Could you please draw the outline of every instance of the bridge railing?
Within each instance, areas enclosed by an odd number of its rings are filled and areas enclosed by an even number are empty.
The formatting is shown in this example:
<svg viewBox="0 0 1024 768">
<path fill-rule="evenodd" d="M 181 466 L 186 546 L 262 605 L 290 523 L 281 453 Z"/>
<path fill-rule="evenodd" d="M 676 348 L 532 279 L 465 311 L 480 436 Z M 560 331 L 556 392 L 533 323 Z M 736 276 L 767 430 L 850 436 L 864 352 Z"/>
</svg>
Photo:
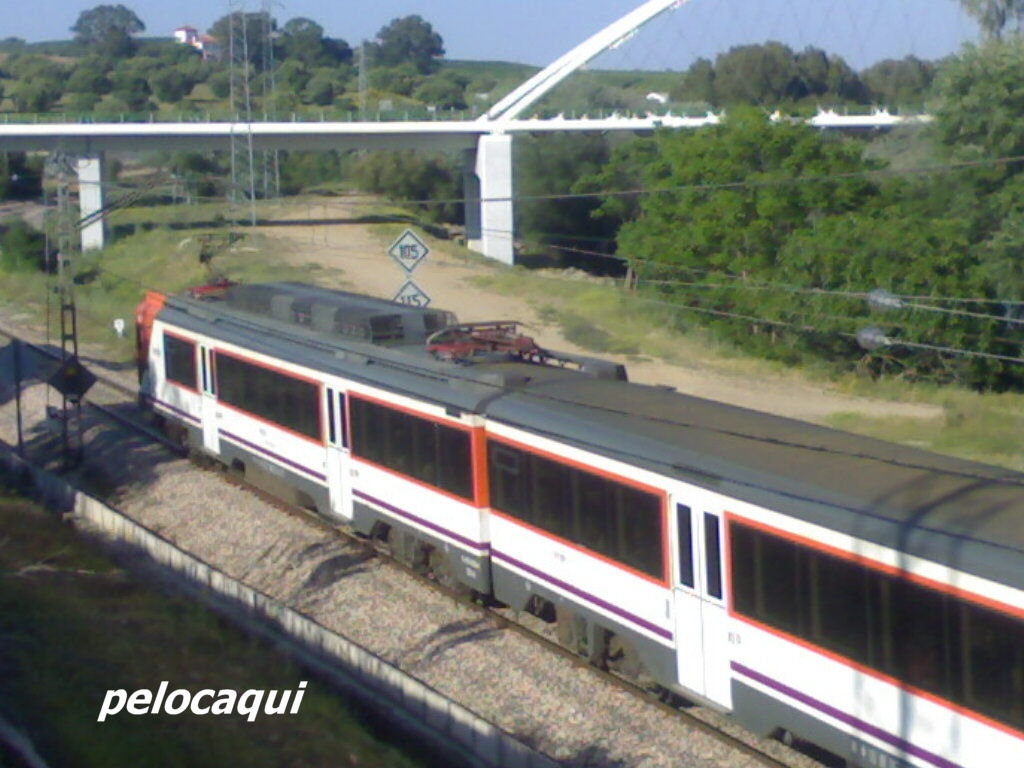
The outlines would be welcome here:
<svg viewBox="0 0 1024 768">
<path fill-rule="evenodd" d="M 207 123 L 241 122 L 240 118 L 227 110 L 188 110 L 172 111 L 163 110 L 146 112 L 32 113 L 0 112 L 0 124 L 53 124 L 126 123 Z M 328 122 L 353 122 L 464 121 L 476 119 L 483 113 L 479 110 L 446 110 L 413 107 L 404 109 L 371 110 L 361 113 L 357 110 L 329 109 L 264 112 L 254 115 L 254 122 L 286 122 L 305 123 Z M 605 109 L 567 110 L 563 113 L 551 108 L 538 110 L 531 117 L 546 119 L 559 117 L 569 119 L 646 118 L 652 116 L 702 117 L 712 110 L 709 105 L 702 103 L 686 103 L 661 106 L 656 110 Z M 782 111 L 783 116 L 798 118 L 812 118 L 817 115 L 866 116 L 879 113 L 879 107 L 871 105 L 841 104 L 836 105 L 808 104 L 789 107 Z M 925 104 L 917 103 L 885 107 L 884 112 L 894 116 L 926 114 Z"/>
<path fill-rule="evenodd" d="M 0 123 L 11 124 L 35 124 L 142 123 L 177 123 L 242 122 L 241 117 L 227 110 L 199 110 L 124 112 L 99 112 L 77 113 L 70 112 L 30 113 L 0 112 Z M 356 110 L 328 109 L 264 112 L 253 113 L 253 122 L 346 122 L 463 121 L 475 119 L 481 113 L 476 110 L 433 110 L 425 108 L 418 108 L 383 110 L 367 110 L 364 114 Z"/>
</svg>

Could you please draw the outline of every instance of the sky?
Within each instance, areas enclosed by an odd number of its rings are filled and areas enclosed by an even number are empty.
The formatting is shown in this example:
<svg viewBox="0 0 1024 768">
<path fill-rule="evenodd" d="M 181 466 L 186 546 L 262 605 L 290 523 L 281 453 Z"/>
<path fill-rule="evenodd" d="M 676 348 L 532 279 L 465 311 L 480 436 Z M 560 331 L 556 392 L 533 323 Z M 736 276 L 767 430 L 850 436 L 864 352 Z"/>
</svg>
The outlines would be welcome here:
<svg viewBox="0 0 1024 768">
<path fill-rule="evenodd" d="M 900 58 L 909 54 L 932 60 L 955 52 L 963 42 L 977 39 L 977 26 L 961 12 L 958 0 L 689 0 L 676 10 L 663 15 L 618 51 L 604 55 L 593 64 L 599 67 L 661 69 L 683 69 L 700 56 L 711 58 L 735 45 L 778 40 L 798 49 L 812 45 L 840 55 L 858 70 L 884 58 Z M 419 13 L 444 39 L 448 58 L 502 60 L 542 66 L 640 4 L 640 0 L 406 0 L 274 0 L 268 4 L 280 23 L 301 15 L 319 22 L 330 36 L 343 38 L 351 44 L 372 36 L 393 18 Z M 43 0 L 15 5 L 13 0 L 3 0 L 4 12 L 0 17 L 0 38 L 14 36 L 30 41 L 66 39 L 80 12 L 100 4 L 97 0 Z M 189 25 L 205 31 L 215 19 L 228 12 L 228 0 L 119 0 L 137 14 L 146 25 L 146 35 L 169 36 L 175 27 Z M 247 0 L 247 10 L 260 10 L 262 0 Z"/>
</svg>

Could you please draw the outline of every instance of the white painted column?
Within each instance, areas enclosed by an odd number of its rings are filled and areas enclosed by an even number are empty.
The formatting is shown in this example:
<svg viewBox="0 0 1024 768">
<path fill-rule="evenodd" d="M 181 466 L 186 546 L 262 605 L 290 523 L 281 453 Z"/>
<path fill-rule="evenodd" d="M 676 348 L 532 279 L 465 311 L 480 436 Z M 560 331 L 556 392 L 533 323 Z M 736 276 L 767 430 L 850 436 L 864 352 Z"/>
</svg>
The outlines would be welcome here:
<svg viewBox="0 0 1024 768">
<path fill-rule="evenodd" d="M 479 252 L 482 248 L 481 214 L 479 201 L 481 197 L 480 186 L 480 181 L 476 173 L 478 150 L 474 148 L 465 150 L 462 154 L 462 170 L 464 206 L 464 221 L 467 247 Z"/>
<path fill-rule="evenodd" d="M 103 175 L 103 156 L 100 154 L 92 157 L 79 157 L 76 163 L 79 191 L 79 203 L 80 217 L 84 219 L 102 210 L 104 206 L 104 195 L 102 183 Z M 105 215 L 96 218 L 81 229 L 80 234 L 82 251 L 101 249 L 105 244 Z"/>
<path fill-rule="evenodd" d="M 506 133 L 480 136 L 476 156 L 475 169 L 480 200 L 478 220 L 467 211 L 467 243 L 470 248 L 510 266 L 514 263 L 514 222 L 512 137 Z M 474 197 L 468 185 L 466 191 L 467 198 Z M 478 225 L 478 231 L 474 232 L 470 225 Z"/>
</svg>

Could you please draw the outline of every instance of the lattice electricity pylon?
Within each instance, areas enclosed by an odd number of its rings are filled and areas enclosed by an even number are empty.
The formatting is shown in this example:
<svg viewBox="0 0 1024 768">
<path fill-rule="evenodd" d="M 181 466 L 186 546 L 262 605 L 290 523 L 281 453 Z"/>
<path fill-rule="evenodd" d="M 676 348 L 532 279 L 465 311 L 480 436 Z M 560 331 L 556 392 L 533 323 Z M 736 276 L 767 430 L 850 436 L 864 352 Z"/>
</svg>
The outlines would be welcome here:
<svg viewBox="0 0 1024 768">
<path fill-rule="evenodd" d="M 283 7 L 283 5 L 273 0 L 263 0 L 261 7 L 262 21 L 262 97 L 263 117 L 265 121 L 270 119 L 268 109 L 273 103 L 276 88 L 274 44 L 276 37 L 271 9 L 275 6 Z M 262 198 L 267 199 L 277 198 L 280 194 L 280 176 L 279 153 L 275 150 L 261 150 L 262 170 Z"/>
<path fill-rule="evenodd" d="M 44 176 L 56 183 L 56 201 L 57 207 L 55 224 L 57 247 L 55 257 L 60 316 L 61 371 L 69 368 L 74 371 L 78 370 L 77 316 L 73 288 L 72 262 L 79 228 L 77 224 L 78 215 L 71 202 L 70 189 L 72 182 L 77 179 L 76 158 L 59 151 L 51 152 L 44 166 Z M 81 396 L 61 385 L 62 381 L 50 382 L 61 393 L 62 403 L 58 416 L 61 426 L 62 454 L 66 466 L 78 464 L 83 454 L 83 441 L 81 415 Z"/>
<path fill-rule="evenodd" d="M 229 73 L 232 126 L 230 137 L 231 171 L 231 186 L 229 197 L 233 204 L 233 218 L 238 220 L 244 217 L 240 210 L 248 199 L 250 224 L 255 226 L 255 174 L 252 129 L 252 116 L 250 82 L 251 71 L 249 57 L 246 5 L 244 0 L 229 0 Z"/>
</svg>

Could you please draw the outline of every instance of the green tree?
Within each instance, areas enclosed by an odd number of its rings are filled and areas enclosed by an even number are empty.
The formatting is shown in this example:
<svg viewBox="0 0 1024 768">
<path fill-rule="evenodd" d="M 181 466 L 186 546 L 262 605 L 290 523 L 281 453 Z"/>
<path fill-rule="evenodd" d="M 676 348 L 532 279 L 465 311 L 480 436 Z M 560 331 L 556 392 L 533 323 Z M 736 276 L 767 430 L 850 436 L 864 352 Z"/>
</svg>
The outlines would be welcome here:
<svg viewBox="0 0 1024 768">
<path fill-rule="evenodd" d="M 85 113 L 92 112 L 101 101 L 101 96 L 92 92 L 73 92 L 65 96 L 65 104 L 68 111 L 75 113 Z"/>
<path fill-rule="evenodd" d="M 459 164 L 451 157 L 444 155 L 429 156 L 409 151 L 395 152 L 370 152 L 358 159 L 354 168 L 354 177 L 358 185 L 363 189 L 403 200 L 456 200 L 462 197 L 461 171 Z M 417 204 L 426 216 L 436 221 L 462 222 L 463 212 L 461 203 L 450 202 L 443 204 Z"/>
<path fill-rule="evenodd" d="M 153 94 L 159 101 L 174 104 L 178 103 L 191 91 L 194 84 L 185 74 L 176 68 L 170 67 L 157 72 L 149 77 L 149 85 Z"/>
<path fill-rule="evenodd" d="M 719 104 L 757 104 L 773 107 L 784 101 L 803 96 L 793 53 L 789 47 L 777 42 L 769 42 L 762 45 L 747 45 L 734 47 L 715 59 L 715 92 Z"/>
<path fill-rule="evenodd" d="M 0 153 L 0 199 L 14 199 L 21 200 L 38 198 L 42 191 L 42 177 L 43 159 L 37 155 L 28 155 L 23 152 Z"/>
<path fill-rule="evenodd" d="M 875 192 L 874 185 L 861 179 L 837 177 L 869 167 L 861 158 L 859 145 L 823 135 L 803 125 L 770 125 L 759 111 L 734 109 L 723 124 L 685 135 L 664 132 L 655 136 L 656 160 L 639 171 L 646 189 L 669 189 L 673 191 L 643 196 L 639 204 L 639 217 L 624 224 L 619 236 L 620 246 L 632 257 L 700 269 L 721 269 L 736 273 L 749 273 L 772 268 L 778 248 L 794 231 L 811 227 L 821 217 L 859 209 Z M 805 176 L 821 178 L 813 183 L 794 183 L 794 179 Z"/>
<path fill-rule="evenodd" d="M 10 97 L 14 104 L 16 111 L 24 113 L 39 113 L 49 111 L 62 95 L 60 82 L 48 79 L 20 80 L 11 88 Z"/>
<path fill-rule="evenodd" d="M 232 24 L 236 29 L 236 41 L 241 40 L 241 28 L 244 24 L 244 34 L 248 61 L 258 69 L 262 64 L 269 53 L 266 49 L 266 41 L 277 32 L 277 22 L 273 17 L 262 12 L 237 12 L 220 17 L 209 29 L 208 34 L 219 41 L 225 57 L 229 55 L 232 38 Z"/>
<path fill-rule="evenodd" d="M 284 89 L 293 93 L 299 93 L 305 88 L 311 76 L 310 68 L 300 60 L 294 59 L 288 59 L 280 64 L 275 73 L 275 81 L 279 89 Z"/>
<path fill-rule="evenodd" d="M 45 264 L 45 235 L 20 219 L 10 219 L 0 225 L 0 267 L 9 272 L 28 269 L 41 270 Z"/>
<path fill-rule="evenodd" d="M 411 62 L 406 62 L 393 67 L 378 67 L 371 70 L 368 79 L 370 87 L 378 90 L 405 96 L 409 96 L 423 79 Z"/>
<path fill-rule="evenodd" d="M 935 75 L 935 67 L 932 63 L 920 60 L 912 55 L 900 60 L 887 59 L 876 63 L 862 73 L 861 78 L 865 85 L 871 99 L 877 103 L 893 105 L 910 100 L 922 100 L 933 82 Z"/>
<path fill-rule="evenodd" d="M 118 111 L 137 112 L 151 110 L 155 107 L 148 99 L 152 92 L 148 81 L 144 75 L 132 69 L 119 69 L 112 74 L 112 88 L 111 93 L 117 103 Z"/>
<path fill-rule="evenodd" d="M 460 85 L 457 80 L 443 75 L 430 76 L 421 82 L 412 92 L 413 97 L 422 102 L 444 109 L 466 109 L 465 93 L 464 86 Z"/>
<path fill-rule="evenodd" d="M 938 134 L 943 143 L 962 152 L 971 149 L 989 158 L 1024 155 L 1024 88 L 1021 73 L 1024 69 L 1024 39 L 1013 38 L 1005 40 L 993 40 L 979 46 L 966 45 L 960 55 L 948 62 L 940 71 L 936 86 L 942 102 L 935 116 Z"/>
<path fill-rule="evenodd" d="M 312 67 L 323 67 L 349 62 L 352 58 L 352 50 L 344 40 L 325 37 L 323 27 L 308 18 L 300 17 L 289 20 L 282 29 L 277 43 L 280 58 L 291 61 L 297 61 Z"/>
<path fill-rule="evenodd" d="M 75 35 L 75 39 L 93 49 L 101 51 L 108 55 L 119 57 L 131 55 L 135 49 L 133 35 L 145 30 L 145 26 L 134 12 L 122 5 L 100 5 L 82 12 L 71 30 Z"/>
<path fill-rule="evenodd" d="M 711 61 L 705 58 L 699 58 L 690 66 L 670 92 L 673 100 L 683 102 L 704 102 L 708 104 L 716 103 L 714 82 L 715 78 L 715 69 Z"/>
<path fill-rule="evenodd" d="M 302 92 L 301 97 L 304 102 L 320 106 L 327 106 L 333 103 L 335 96 L 343 92 L 344 88 L 343 84 L 339 82 L 336 71 L 328 68 L 319 68 L 313 72 Z"/>
<path fill-rule="evenodd" d="M 975 18 L 986 37 L 996 39 L 1000 38 L 1005 27 L 1011 19 L 1015 20 L 1018 30 L 1024 15 L 1024 2 L 1020 0 L 960 0 L 961 4 L 968 13 Z"/>
<path fill-rule="evenodd" d="M 214 96 L 219 99 L 225 99 L 230 96 L 231 88 L 231 83 L 229 73 L 224 71 L 217 72 L 210 76 L 207 82 Z"/>
<path fill-rule="evenodd" d="M 525 198 L 517 207 L 517 229 L 529 240 L 538 243 L 592 250 L 608 250 L 614 238 L 617 222 L 608 217 L 595 218 L 593 214 L 601 200 L 593 197 L 549 197 L 564 195 L 574 191 L 573 184 L 576 179 L 596 174 L 609 161 L 610 151 L 606 137 L 590 134 L 554 135 L 516 138 L 516 188 Z"/>
<path fill-rule="evenodd" d="M 393 19 L 390 23 L 379 30 L 373 45 L 373 53 L 375 62 L 384 66 L 394 67 L 407 62 L 412 64 L 420 74 L 428 74 L 436 70 L 445 52 L 441 36 L 433 30 L 432 26 L 418 15 L 410 15 L 405 17 Z"/>
<path fill-rule="evenodd" d="M 67 80 L 65 86 L 67 91 L 71 93 L 101 95 L 109 92 L 111 87 L 110 81 L 103 71 L 91 68 L 87 65 L 80 63 Z"/>
</svg>

